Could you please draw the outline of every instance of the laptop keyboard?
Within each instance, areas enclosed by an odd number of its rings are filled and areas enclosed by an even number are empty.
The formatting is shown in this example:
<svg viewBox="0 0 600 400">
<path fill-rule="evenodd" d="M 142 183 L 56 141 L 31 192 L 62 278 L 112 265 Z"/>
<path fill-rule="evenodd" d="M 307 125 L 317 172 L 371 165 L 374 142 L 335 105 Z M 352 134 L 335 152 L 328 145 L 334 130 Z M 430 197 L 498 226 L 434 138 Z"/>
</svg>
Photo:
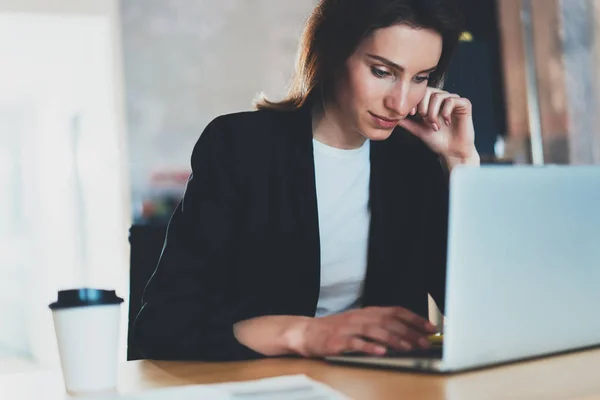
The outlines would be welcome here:
<svg viewBox="0 0 600 400">
<path fill-rule="evenodd" d="M 416 349 L 408 351 L 398 350 L 389 350 L 383 357 L 394 358 L 436 358 L 441 359 L 442 357 L 443 350 L 442 346 L 435 346 L 428 349 Z"/>
</svg>

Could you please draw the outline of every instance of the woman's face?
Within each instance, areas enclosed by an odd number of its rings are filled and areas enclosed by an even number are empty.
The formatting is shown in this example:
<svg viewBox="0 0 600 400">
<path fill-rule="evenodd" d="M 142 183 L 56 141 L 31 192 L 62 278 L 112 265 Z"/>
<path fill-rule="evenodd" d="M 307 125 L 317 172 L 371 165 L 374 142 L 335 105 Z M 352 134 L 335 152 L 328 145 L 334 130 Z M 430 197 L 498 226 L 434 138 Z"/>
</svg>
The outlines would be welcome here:
<svg viewBox="0 0 600 400">
<path fill-rule="evenodd" d="M 361 42 L 356 50 L 347 61 L 339 80 L 335 83 L 334 100 L 336 110 L 344 129 L 353 129 L 369 140 L 380 140 L 387 139 L 400 120 L 407 117 L 411 111 L 424 98 L 430 74 L 438 64 L 442 50 L 442 36 L 435 31 L 423 29 L 414 29 L 404 25 L 396 25 L 377 30 Z"/>
</svg>

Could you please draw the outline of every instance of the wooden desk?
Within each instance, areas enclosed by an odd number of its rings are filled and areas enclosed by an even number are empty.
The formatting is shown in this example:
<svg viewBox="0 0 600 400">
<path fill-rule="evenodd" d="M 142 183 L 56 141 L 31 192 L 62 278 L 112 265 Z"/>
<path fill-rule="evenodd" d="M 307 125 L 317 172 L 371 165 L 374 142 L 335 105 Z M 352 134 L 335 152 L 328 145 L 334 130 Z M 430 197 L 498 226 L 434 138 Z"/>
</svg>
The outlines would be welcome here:
<svg viewBox="0 0 600 400">
<path fill-rule="evenodd" d="M 509 399 L 572 399 L 583 400 L 600 399 L 600 350 L 584 352 L 449 376 L 437 376 L 329 365 L 319 361 L 288 359 L 276 359 L 246 362 L 213 364 L 203 363 L 137 361 L 121 364 L 118 389 L 122 393 L 129 393 L 151 388 L 191 384 L 212 383 L 247 380 L 291 374 L 303 374 L 332 386 L 356 400 L 399 399 L 435 400 L 442 399 L 456 400 Z M 0 399 L 21 400 L 62 400 L 66 399 L 59 370 L 48 372 L 0 375 Z"/>
</svg>

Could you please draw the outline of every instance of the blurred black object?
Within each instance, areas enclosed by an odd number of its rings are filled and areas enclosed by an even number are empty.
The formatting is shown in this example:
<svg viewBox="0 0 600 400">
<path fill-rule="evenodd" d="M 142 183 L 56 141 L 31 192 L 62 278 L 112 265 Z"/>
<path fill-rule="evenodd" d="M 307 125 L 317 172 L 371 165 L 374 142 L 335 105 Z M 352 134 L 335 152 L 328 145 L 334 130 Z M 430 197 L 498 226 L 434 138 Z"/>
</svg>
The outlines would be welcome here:
<svg viewBox="0 0 600 400">
<path fill-rule="evenodd" d="M 479 153 L 483 156 L 489 157 L 495 154 L 494 145 L 498 136 L 505 136 L 507 127 L 505 106 L 498 19 L 496 0 L 458 0 L 465 19 L 464 30 L 470 34 L 470 38 L 461 41 L 448 71 L 445 81 L 444 89 L 458 94 L 469 99 L 473 105 L 473 115 L 475 131 L 475 143 Z"/>
<path fill-rule="evenodd" d="M 141 203 L 140 210 L 134 213 L 134 223 L 140 225 L 166 225 L 180 201 L 183 195 L 178 193 L 174 194 L 164 194 L 152 196 L 147 196 Z"/>
<path fill-rule="evenodd" d="M 127 360 L 135 360 L 143 358 L 133 344 L 132 337 L 132 325 L 141 307 L 142 297 L 145 286 L 155 270 L 157 266 L 164 242 L 166 230 L 166 225 L 133 225 L 130 229 L 129 233 L 130 251 L 130 288 L 129 307 Z"/>
<path fill-rule="evenodd" d="M 134 224 L 143 224 L 166 225 L 175 209 L 183 196 L 188 179 L 191 171 L 184 169 L 170 169 L 158 169 L 151 174 L 148 180 L 146 188 L 135 196 L 133 203 L 134 216 Z"/>
</svg>

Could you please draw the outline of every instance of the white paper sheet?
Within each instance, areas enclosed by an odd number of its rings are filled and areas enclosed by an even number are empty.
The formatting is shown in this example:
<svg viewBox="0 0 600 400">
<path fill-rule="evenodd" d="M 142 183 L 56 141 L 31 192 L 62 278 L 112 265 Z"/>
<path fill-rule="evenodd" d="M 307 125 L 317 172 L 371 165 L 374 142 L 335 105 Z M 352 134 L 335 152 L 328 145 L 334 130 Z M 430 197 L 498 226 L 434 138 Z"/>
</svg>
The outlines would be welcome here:
<svg viewBox="0 0 600 400">
<path fill-rule="evenodd" d="M 348 397 L 329 387 L 304 375 L 289 375 L 285 376 L 249 381 L 206 385 L 191 385 L 160 389 L 149 390 L 133 394 L 127 394 L 108 396 L 83 398 L 82 400 L 180 400 L 275 400 L 283 399 L 288 400 L 350 400 Z"/>
<path fill-rule="evenodd" d="M 247 382 L 229 383 L 217 385 L 212 385 L 213 388 L 219 388 L 225 390 L 230 396 L 231 400 L 273 400 L 277 399 L 296 400 L 350 400 L 346 396 L 326 385 L 312 379 L 304 375 L 290 375 Z"/>
</svg>

